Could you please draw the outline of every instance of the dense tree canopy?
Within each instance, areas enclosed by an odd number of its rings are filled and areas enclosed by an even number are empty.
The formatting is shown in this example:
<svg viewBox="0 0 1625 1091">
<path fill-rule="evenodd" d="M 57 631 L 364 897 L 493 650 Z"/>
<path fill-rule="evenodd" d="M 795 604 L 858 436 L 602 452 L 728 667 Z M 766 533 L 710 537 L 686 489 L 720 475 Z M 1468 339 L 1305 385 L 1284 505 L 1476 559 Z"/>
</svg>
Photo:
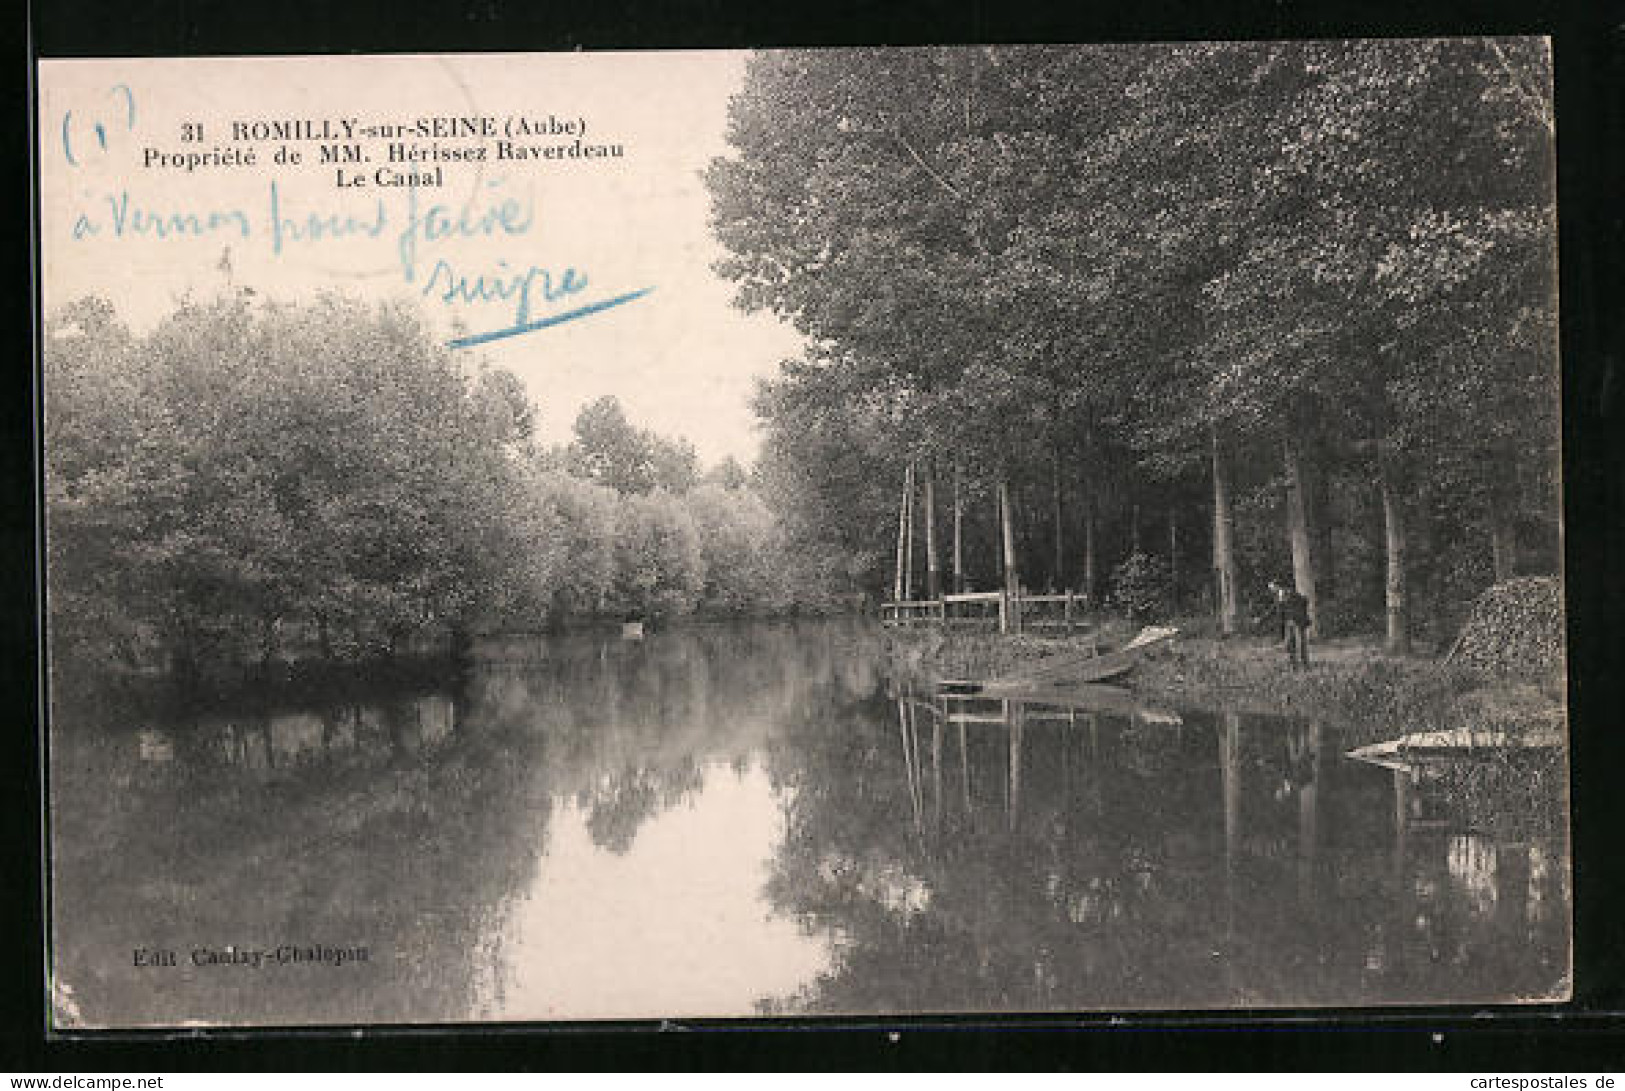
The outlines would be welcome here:
<svg viewBox="0 0 1625 1091">
<path fill-rule="evenodd" d="M 630 424 L 617 398 L 606 395 L 580 410 L 573 427 L 574 441 L 563 450 L 560 461 L 575 475 L 610 487 L 623 494 L 642 494 L 657 488 L 679 493 L 688 491 L 698 480 L 698 462 L 694 448 L 685 440 L 671 440 Z"/>
<path fill-rule="evenodd" d="M 1220 622 L 1236 624 L 1238 572 L 1289 569 L 1328 622 L 1387 613 L 1390 643 L 1405 646 L 1412 573 L 1493 572 L 1549 562 L 1557 436 L 1549 56 L 1540 42 L 1482 40 L 1102 47 L 1016 47 L 758 53 L 730 113 L 733 155 L 711 165 L 714 221 L 742 307 L 775 311 L 809 335 L 814 349 L 770 385 L 761 403 L 791 520 L 832 523 L 825 536 L 870 563 L 870 584 L 882 581 L 903 463 L 958 467 L 1017 496 L 1024 547 L 1003 557 L 1005 568 L 1097 591 L 1096 538 L 1142 550 L 1142 509 L 1168 519 L 1167 551 L 1210 519 L 1189 510 L 1207 478 Z M 818 419 L 854 411 L 868 443 L 831 443 Z M 1434 612 L 1473 588 L 1428 586 Z M 868 479 L 832 507 L 828 482 Z M 1064 532 L 1083 538 L 1082 557 L 1066 548 Z"/>
<path fill-rule="evenodd" d="M 844 50 L 756 54 L 729 112 L 732 153 L 709 168 L 714 226 L 742 307 L 776 313 L 807 335 L 809 350 L 760 387 L 763 455 L 750 471 L 732 460 L 703 475 L 692 445 L 639 428 L 610 396 L 586 405 L 568 437 L 542 437 L 520 380 L 439 345 L 412 311 L 333 298 L 296 306 L 227 296 L 183 304 L 146 333 L 131 332 L 107 303 L 85 299 L 50 316 L 43 354 L 50 625 L 55 652 L 192 670 L 203 660 L 266 661 L 292 647 L 356 655 L 424 634 L 593 616 L 757 612 L 832 601 L 834 591 L 935 593 L 944 586 L 1069 586 L 1103 602 L 1112 573 L 1152 573 L 1171 586 L 1132 588 L 1137 600 L 1189 606 L 1204 592 L 1226 632 L 1238 627 L 1265 576 L 1290 571 L 1324 632 L 1383 621 L 1391 646 L 1404 650 L 1419 613 L 1435 638 L 1485 582 L 1556 563 L 1557 405 L 1549 56 L 1538 41 L 1469 41 Z"/>
<path fill-rule="evenodd" d="M 447 351 L 409 311 L 329 297 L 309 305 L 257 303 L 235 296 L 182 306 L 142 337 L 128 331 L 105 301 L 84 300 L 51 317 L 44 354 L 49 615 L 55 655 L 191 674 L 297 654 L 357 656 L 417 646 L 420 636 L 499 627 L 535 628 L 572 617 L 779 612 L 794 607 L 779 530 L 736 463 L 699 489 L 693 447 L 633 427 L 612 398 L 584 407 L 563 458 L 536 444 L 533 407 L 516 377 Z"/>
</svg>

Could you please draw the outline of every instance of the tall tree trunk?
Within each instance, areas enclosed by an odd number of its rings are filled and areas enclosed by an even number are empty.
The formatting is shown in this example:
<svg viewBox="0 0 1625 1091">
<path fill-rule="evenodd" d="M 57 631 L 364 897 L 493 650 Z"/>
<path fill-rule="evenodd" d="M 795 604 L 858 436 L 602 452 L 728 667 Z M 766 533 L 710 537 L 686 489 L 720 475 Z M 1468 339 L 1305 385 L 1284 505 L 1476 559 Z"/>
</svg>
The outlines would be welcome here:
<svg viewBox="0 0 1625 1091">
<path fill-rule="evenodd" d="M 1063 492 L 1061 473 L 1061 458 L 1058 449 L 1052 455 L 1052 510 L 1053 532 L 1053 560 L 1052 583 L 1057 590 L 1062 586 L 1064 567 Z"/>
<path fill-rule="evenodd" d="M 952 579 L 954 593 L 964 593 L 965 585 L 963 562 L 963 509 L 962 472 L 960 464 L 956 459 L 954 464 L 953 479 L 953 530 L 952 553 Z"/>
<path fill-rule="evenodd" d="M 998 486 L 1004 580 L 1004 587 L 1009 597 L 1010 631 L 1020 632 L 1020 621 L 1019 598 L 1020 584 L 1010 492 L 1007 480 L 1001 477 Z"/>
<path fill-rule="evenodd" d="M 905 600 L 913 601 L 913 561 L 914 539 L 914 498 L 916 478 L 915 464 L 911 461 L 906 472 L 907 488 L 904 505 L 905 515 L 905 542 L 903 576 L 903 596 Z"/>
<path fill-rule="evenodd" d="M 278 644 L 277 631 L 277 619 L 272 616 L 263 616 L 262 621 L 260 660 L 260 668 L 262 672 L 269 673 L 275 658 Z"/>
<path fill-rule="evenodd" d="M 1310 517 L 1300 453 L 1289 428 L 1282 441 L 1284 464 L 1288 486 L 1287 495 L 1287 517 L 1294 583 L 1297 591 L 1307 599 L 1310 623 L 1319 633 L 1320 627 L 1315 567 L 1311 549 Z"/>
<path fill-rule="evenodd" d="M 1216 616 L 1221 635 L 1232 635 L 1236 632 L 1238 617 L 1238 577 L 1233 545 L 1233 515 L 1228 460 L 1217 426 L 1210 426 L 1210 436 L 1214 498 L 1213 559 Z"/>
<path fill-rule="evenodd" d="M 1517 486 L 1518 454 L 1515 445 L 1508 439 L 1503 438 L 1493 445 L 1493 461 L 1494 483 L 1491 493 L 1490 532 L 1494 581 L 1500 582 L 1517 576 L 1518 554 L 1515 515 L 1518 509 L 1519 490 Z"/>
<path fill-rule="evenodd" d="M 1084 472 L 1080 481 L 1081 533 L 1083 541 L 1083 556 L 1082 589 L 1086 607 L 1092 609 L 1095 604 L 1097 581 L 1097 565 L 1095 531 L 1097 487 L 1094 476 L 1097 469 L 1094 459 L 1093 430 L 1092 412 L 1086 419 L 1080 442 L 1080 460 Z"/>
<path fill-rule="evenodd" d="M 1136 503 L 1131 506 L 1131 528 L 1130 555 L 1141 552 L 1140 523 L 1140 505 Z"/>
<path fill-rule="evenodd" d="M 1170 582 L 1169 587 L 1172 611 L 1177 614 L 1180 608 L 1180 560 L 1177 515 L 1177 508 L 1171 504 L 1168 511 L 1169 557 Z"/>
<path fill-rule="evenodd" d="M 908 507 L 912 469 L 911 465 L 905 469 L 904 484 L 900 499 L 893 601 L 902 601 L 904 596 L 904 575 L 907 545 Z"/>
<path fill-rule="evenodd" d="M 1001 479 L 998 485 L 998 492 L 1001 526 L 1001 539 L 1005 588 L 1013 593 L 1019 589 L 1019 573 L 1012 507 L 1009 487 L 1006 480 Z"/>
<path fill-rule="evenodd" d="M 931 600 L 939 600 L 941 592 L 938 547 L 935 522 L 935 490 L 934 467 L 928 459 L 925 466 L 924 497 L 924 520 L 927 568 L 927 598 Z"/>
<path fill-rule="evenodd" d="M 1092 485 L 1086 484 L 1083 502 L 1083 530 L 1084 558 L 1082 583 L 1086 605 L 1094 606 L 1097 581 L 1097 573 L 1095 539 L 1095 505 Z"/>
<path fill-rule="evenodd" d="M 1322 614 L 1330 613 L 1323 606 L 1335 601 L 1337 595 L 1336 562 L 1333 546 L 1333 511 L 1331 501 L 1331 474 L 1329 469 L 1333 464 L 1329 441 L 1322 430 L 1317 430 L 1311 457 L 1303 467 L 1307 486 L 1309 531 L 1318 598 L 1323 607 Z M 1322 618 L 1316 628 L 1324 637 L 1333 635 L 1328 619 Z"/>
<path fill-rule="evenodd" d="M 1003 531 L 1005 516 L 1005 494 L 1002 482 L 995 486 L 994 496 L 996 507 L 995 549 L 997 574 L 1000 586 L 1004 585 L 1006 569 L 1006 555 L 1003 546 Z"/>
<path fill-rule="evenodd" d="M 1493 504 L 1490 514 L 1491 524 L 1491 541 L 1494 581 L 1499 582 L 1513 578 L 1517 575 L 1517 552 L 1515 528 L 1509 504 L 1499 501 Z"/>
<path fill-rule="evenodd" d="M 1379 448 L 1379 480 L 1384 520 L 1386 567 L 1385 592 L 1387 622 L 1385 648 L 1391 654 L 1407 654 L 1411 651 L 1406 564 L 1406 525 L 1395 457 L 1391 451 Z"/>
</svg>

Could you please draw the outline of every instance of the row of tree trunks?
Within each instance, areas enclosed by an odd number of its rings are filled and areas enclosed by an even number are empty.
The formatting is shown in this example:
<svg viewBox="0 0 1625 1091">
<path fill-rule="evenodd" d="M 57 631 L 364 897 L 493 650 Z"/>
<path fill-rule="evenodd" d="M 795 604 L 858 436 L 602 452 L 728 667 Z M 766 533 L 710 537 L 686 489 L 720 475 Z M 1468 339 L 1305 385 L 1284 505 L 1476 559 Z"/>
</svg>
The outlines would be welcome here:
<svg viewBox="0 0 1625 1091">
<path fill-rule="evenodd" d="M 913 461 L 905 469 L 903 493 L 899 509 L 899 521 L 894 592 L 894 601 L 907 601 L 913 599 L 914 533 L 914 500 L 917 484 L 917 468 Z M 926 562 L 926 598 L 935 600 L 941 597 L 942 589 L 939 546 L 937 538 L 934 470 L 927 460 L 923 475 L 923 514 Z M 962 508 L 959 472 L 956 464 L 953 493 L 954 518 L 953 539 L 953 577 L 956 587 L 963 583 L 962 554 Z"/>
<path fill-rule="evenodd" d="M 1296 435 L 1289 429 L 1281 442 L 1287 483 L 1287 522 L 1295 587 L 1308 600 L 1311 623 L 1318 633 L 1324 632 L 1321 603 L 1324 584 L 1317 577 L 1326 571 L 1332 553 L 1325 529 L 1329 520 L 1323 503 L 1312 503 L 1311 498 L 1325 496 L 1323 473 L 1305 466 Z M 1383 439 L 1376 444 L 1378 482 L 1382 512 L 1385 563 L 1384 590 L 1386 620 L 1385 647 L 1389 654 L 1409 654 L 1412 648 L 1409 609 L 1409 579 L 1407 570 L 1408 532 L 1400 460 L 1393 443 Z M 1508 577 L 1515 562 L 1506 523 L 1497 510 L 1492 515 L 1492 548 L 1497 580 Z"/>
<path fill-rule="evenodd" d="M 1322 493 L 1320 477 L 1307 466 L 1295 434 L 1288 433 L 1281 442 L 1287 487 L 1286 506 L 1294 585 L 1308 601 L 1311 622 L 1319 632 L 1323 626 L 1319 574 L 1328 550 L 1316 547 L 1327 521 L 1325 511 L 1313 501 Z M 1378 471 L 1384 527 L 1385 553 L 1386 649 L 1392 654 L 1408 654 L 1411 649 L 1406 568 L 1407 530 L 1396 459 L 1386 444 L 1379 446 Z M 1212 543 L 1216 614 L 1220 633 L 1229 636 L 1238 630 L 1240 609 L 1239 579 L 1234 540 L 1234 516 L 1229 452 L 1218 425 L 1210 429 L 1214 514 Z M 904 492 L 900 510 L 895 596 L 901 600 L 913 597 L 914 499 L 919 484 L 917 466 L 911 462 L 905 470 Z M 1009 480 L 1001 477 L 997 485 L 1001 569 L 1005 591 L 1014 596 L 1020 592 L 1020 578 Z M 936 528 L 935 477 L 928 462 L 923 474 L 926 569 L 926 596 L 939 599 L 943 589 Z M 1085 598 L 1091 602 L 1097 581 L 1093 489 L 1086 481 L 1082 496 L 1083 580 Z M 952 589 L 959 593 L 964 587 L 962 469 L 956 462 L 953 477 Z M 1055 572 L 1062 571 L 1065 556 L 1063 490 L 1059 452 L 1053 461 L 1052 502 Z M 1511 522 L 1497 515 L 1491 529 L 1497 580 L 1509 577 L 1515 564 Z M 1177 512 L 1169 509 L 1169 562 L 1176 573 L 1179 560 Z M 1131 550 L 1141 548 L 1139 506 L 1133 505 L 1131 520 Z"/>
<path fill-rule="evenodd" d="M 1331 552 L 1325 528 L 1329 521 L 1323 504 L 1311 501 L 1325 495 L 1323 474 L 1306 466 L 1297 437 L 1290 428 L 1282 439 L 1283 464 L 1287 483 L 1286 513 L 1294 586 L 1308 601 L 1310 620 L 1317 633 L 1324 633 L 1320 574 L 1329 563 Z M 1377 444 L 1377 472 L 1382 511 L 1385 563 L 1384 593 L 1386 618 L 1385 647 L 1389 654 L 1409 654 L 1411 650 L 1407 564 L 1407 528 L 1399 463 L 1392 444 L 1385 440 Z M 1223 570 L 1223 558 L 1233 553 L 1232 539 L 1226 524 L 1230 523 L 1228 469 L 1214 430 L 1215 567 L 1221 594 L 1219 609 L 1221 632 L 1232 632 L 1225 619 L 1235 604 L 1222 601 L 1222 590 L 1227 580 Z M 1502 559 L 1497 551 L 1498 579 Z"/>
<path fill-rule="evenodd" d="M 1332 554 L 1325 498 L 1329 492 L 1321 466 L 1306 466 L 1296 437 L 1290 429 L 1283 439 L 1283 458 L 1288 486 L 1287 519 L 1295 586 L 1308 600 L 1311 622 L 1318 633 L 1324 633 L 1322 602 L 1328 590 Z M 1402 463 L 1395 444 L 1386 438 L 1376 442 L 1377 475 L 1382 514 L 1384 549 L 1385 649 L 1389 654 L 1406 655 L 1412 651 L 1408 562 L 1409 533 L 1405 505 Z M 1515 561 L 1499 505 L 1492 515 L 1492 549 L 1498 581 L 1510 573 Z"/>
</svg>

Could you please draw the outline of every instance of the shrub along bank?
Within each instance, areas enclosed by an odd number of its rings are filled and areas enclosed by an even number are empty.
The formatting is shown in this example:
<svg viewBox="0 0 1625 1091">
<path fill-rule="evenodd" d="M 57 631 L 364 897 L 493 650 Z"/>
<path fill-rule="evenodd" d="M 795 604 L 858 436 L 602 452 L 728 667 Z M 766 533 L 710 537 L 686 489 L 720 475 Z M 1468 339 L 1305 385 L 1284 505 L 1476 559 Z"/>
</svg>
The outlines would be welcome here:
<svg viewBox="0 0 1625 1091">
<path fill-rule="evenodd" d="M 231 675 L 292 658 L 344 660 L 444 651 L 481 629 L 536 628 L 596 617 L 766 614 L 823 609 L 839 600 L 790 557 L 777 521 L 741 469 L 700 478 L 692 448 L 633 428 L 610 398 L 587 407 L 568 445 L 545 449 L 534 434 L 532 408 L 515 376 L 445 348 L 411 309 L 330 298 L 293 306 L 237 297 L 183 304 L 144 335 L 130 331 L 105 301 L 84 300 L 51 315 L 43 351 L 48 619 L 53 663 L 91 664 L 99 674 Z"/>
</svg>

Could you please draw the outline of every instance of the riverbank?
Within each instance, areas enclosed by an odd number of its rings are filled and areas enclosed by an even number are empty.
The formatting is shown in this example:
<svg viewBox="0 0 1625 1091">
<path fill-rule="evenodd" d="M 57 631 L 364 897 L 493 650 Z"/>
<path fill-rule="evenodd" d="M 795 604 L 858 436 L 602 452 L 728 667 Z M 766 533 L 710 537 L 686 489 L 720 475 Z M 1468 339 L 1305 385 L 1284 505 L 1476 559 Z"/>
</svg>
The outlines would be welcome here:
<svg viewBox="0 0 1625 1091">
<path fill-rule="evenodd" d="M 1376 638 L 1352 637 L 1315 643 L 1308 668 L 1293 669 L 1279 643 L 1255 635 L 1224 638 L 1183 635 L 1146 656 L 1120 684 L 1164 704 L 1191 709 L 1217 709 L 1287 716 L 1313 716 L 1337 726 L 1340 746 L 1353 747 L 1414 732 L 1465 728 L 1518 732 L 1548 729 L 1552 718 L 1562 714 L 1564 699 L 1561 675 L 1516 679 L 1487 679 L 1466 668 L 1426 657 L 1386 655 Z M 1047 636 L 925 631 L 890 633 L 892 661 L 903 668 L 944 677 L 988 678 L 1020 673 L 1021 666 L 1074 649 L 1082 653 L 1122 645 L 1136 629 L 1126 621 L 1110 621 L 1089 635 Z"/>
<path fill-rule="evenodd" d="M 1294 716 L 1315 716 L 1337 723 L 1342 741 L 1351 747 L 1415 732 L 1466 728 L 1520 732 L 1541 730 L 1564 705 L 1561 678 L 1488 680 L 1467 669 L 1432 658 L 1387 655 L 1376 638 L 1351 637 L 1315 644 L 1309 667 L 1294 669 L 1279 644 L 1256 636 L 1226 639 L 1200 638 L 1179 640 L 1163 654 L 1145 659 L 1130 678 L 1136 691 L 1155 693 L 1191 707 L 1220 707 Z"/>
<path fill-rule="evenodd" d="M 1429 657 L 1386 655 L 1377 638 L 1343 638 L 1314 645 L 1309 667 L 1293 670 L 1280 644 L 1255 635 L 1220 639 L 1204 634 L 1201 622 L 1183 628 L 1195 631 L 1147 654 L 1129 675 L 1115 683 L 1130 688 L 1150 705 L 1181 710 L 1271 715 L 1318 722 L 1337 752 L 1420 732 L 1469 730 L 1475 733 L 1530 734 L 1566 731 L 1565 689 L 1561 672 L 1521 677 L 1488 677 L 1460 664 Z M 1472 825 L 1516 838 L 1535 830 L 1555 836 L 1565 827 L 1567 768 L 1564 751 L 1485 747 L 1464 761 L 1432 767 L 1425 774 L 1432 791 L 1451 802 Z M 1001 636 L 990 633 L 916 631 L 887 634 L 892 666 L 922 677 L 988 678 L 1020 673 L 1020 666 L 1066 652 L 1121 646 L 1137 629 L 1130 623 L 1112 620 L 1091 636 Z"/>
</svg>

